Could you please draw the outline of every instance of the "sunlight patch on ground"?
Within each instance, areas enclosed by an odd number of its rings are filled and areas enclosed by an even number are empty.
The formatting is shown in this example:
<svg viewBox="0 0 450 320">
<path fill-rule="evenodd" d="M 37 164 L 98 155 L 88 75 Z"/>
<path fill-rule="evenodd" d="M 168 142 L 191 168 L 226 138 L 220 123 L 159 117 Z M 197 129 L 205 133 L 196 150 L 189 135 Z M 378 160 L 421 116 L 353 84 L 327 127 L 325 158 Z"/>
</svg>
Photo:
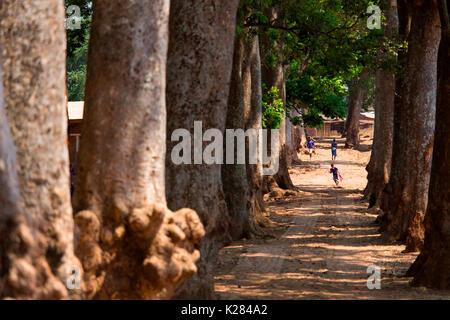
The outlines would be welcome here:
<svg viewBox="0 0 450 320">
<path fill-rule="evenodd" d="M 215 289 L 221 299 L 450 299 L 450 293 L 433 291 L 423 288 L 414 288 L 409 285 L 410 278 L 403 276 L 418 255 L 414 253 L 402 254 L 405 246 L 387 242 L 382 239 L 377 227 L 373 224 L 377 215 L 367 212 L 367 203 L 361 200 L 362 192 L 365 188 L 367 172 L 365 168 L 371 153 L 339 149 L 337 165 L 344 175 L 343 188 L 333 188 L 331 176 L 328 172 L 329 162 L 329 145 L 326 139 L 318 139 L 316 144 L 320 147 L 310 163 L 309 156 L 299 155 L 304 164 L 290 168 L 291 177 L 293 181 L 302 191 L 297 198 L 281 198 L 266 204 L 267 214 L 276 221 L 288 227 L 277 231 L 277 238 L 268 240 L 254 239 L 246 241 L 238 241 L 220 251 L 215 270 Z M 378 266 L 381 272 L 381 290 L 369 290 L 367 286 L 368 266 Z M 370 144 L 369 139 L 363 137 L 363 143 Z M 342 144 L 344 140 L 337 138 L 338 142 Z"/>
</svg>

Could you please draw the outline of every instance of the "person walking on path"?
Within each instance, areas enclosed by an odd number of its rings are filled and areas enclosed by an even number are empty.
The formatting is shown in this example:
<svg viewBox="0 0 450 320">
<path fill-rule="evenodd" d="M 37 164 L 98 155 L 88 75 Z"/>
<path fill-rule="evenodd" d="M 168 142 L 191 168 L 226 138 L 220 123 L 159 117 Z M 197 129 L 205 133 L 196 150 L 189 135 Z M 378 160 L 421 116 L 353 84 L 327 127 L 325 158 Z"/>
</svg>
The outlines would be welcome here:
<svg viewBox="0 0 450 320">
<path fill-rule="evenodd" d="M 331 144 L 332 157 L 332 161 L 335 161 L 336 160 L 337 152 L 337 144 L 336 139 L 333 139 L 333 142 Z"/>
<path fill-rule="evenodd" d="M 313 151 L 315 148 L 315 142 L 313 138 L 309 138 L 311 139 L 308 142 L 308 146 L 310 158 L 310 160 L 312 159 L 312 155 Z"/>
</svg>

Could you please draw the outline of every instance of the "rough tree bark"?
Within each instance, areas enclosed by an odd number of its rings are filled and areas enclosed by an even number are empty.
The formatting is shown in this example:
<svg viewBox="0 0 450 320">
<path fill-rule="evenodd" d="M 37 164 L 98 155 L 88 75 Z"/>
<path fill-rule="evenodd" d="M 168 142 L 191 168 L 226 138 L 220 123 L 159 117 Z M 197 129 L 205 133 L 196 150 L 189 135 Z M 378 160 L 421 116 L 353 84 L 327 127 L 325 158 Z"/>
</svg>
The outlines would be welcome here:
<svg viewBox="0 0 450 320">
<path fill-rule="evenodd" d="M 285 115 L 279 129 L 279 146 L 280 150 L 279 155 L 279 168 L 278 172 L 274 176 L 276 182 L 280 188 L 285 189 L 296 189 L 290 177 L 288 168 L 290 163 L 290 154 L 286 144 L 286 119 Z M 286 96 L 284 74 L 284 67 L 280 64 L 273 68 L 262 67 L 262 74 L 263 82 L 267 84 L 268 88 L 275 87 L 279 88 L 280 95 L 280 99 L 281 97 L 285 106 L 286 104 Z"/>
<path fill-rule="evenodd" d="M 301 153 L 305 148 L 306 142 L 307 144 L 306 132 L 305 128 L 301 126 L 295 126 L 293 130 L 293 138 L 292 138 L 295 143 L 294 146 L 296 152 L 297 158 L 299 152 Z M 301 162 L 301 160 L 300 159 L 296 160 L 294 156 L 293 160 Z"/>
<path fill-rule="evenodd" d="M 442 38 L 439 51 L 438 74 L 438 85 L 435 142 L 433 155 L 428 207 L 425 217 L 425 238 L 423 250 L 409 271 L 409 275 L 415 275 L 411 285 L 420 285 L 438 289 L 450 290 L 450 182 L 448 178 L 450 174 L 450 130 L 449 126 L 450 120 L 450 115 L 448 108 L 448 104 L 450 100 L 450 43 L 449 2 L 445 0 L 439 0 L 439 7 L 442 30 Z"/>
<path fill-rule="evenodd" d="M 169 0 L 145 1 L 122 1 L 96 0 L 94 5 L 85 100 L 85 111 L 77 171 L 77 179 L 74 198 L 75 220 L 80 232 L 76 252 L 82 262 L 85 271 L 86 297 L 98 299 L 169 299 L 178 285 L 196 272 L 195 262 L 200 256 L 194 245 L 204 234 L 203 226 L 195 212 L 189 209 L 183 209 L 173 212 L 167 209 L 165 197 L 165 149 L 166 127 L 165 94 L 165 77 L 168 37 Z"/>
<path fill-rule="evenodd" d="M 406 141 L 400 143 L 405 144 L 404 155 L 401 163 L 396 164 L 396 171 L 392 171 L 390 182 L 383 193 L 390 193 L 383 198 L 382 209 L 384 213 L 380 230 L 391 239 L 406 242 L 406 251 L 415 251 L 420 250 L 423 244 L 423 219 L 427 204 L 435 121 L 437 75 L 437 55 L 440 38 L 439 19 L 439 14 L 436 0 L 431 1 L 415 1 L 411 3 L 412 15 L 411 29 L 409 35 L 409 44 L 405 79 L 404 84 L 401 111 L 403 127 L 399 133 L 405 135 Z M 397 152 L 394 146 L 393 152 Z"/>
<path fill-rule="evenodd" d="M 292 159 L 294 152 L 292 142 L 293 144 L 292 137 L 292 125 L 288 117 L 286 116 L 284 121 L 285 123 L 285 139 L 286 151 L 288 155 L 287 160 L 287 165 L 288 167 L 292 165 Z"/>
<path fill-rule="evenodd" d="M 348 103 L 347 112 L 347 116 L 345 121 L 344 128 L 342 133 L 341 138 L 345 138 L 347 134 L 347 129 L 351 121 L 351 119 L 353 115 L 353 111 L 351 110 L 352 104 L 350 104 L 350 98 L 348 95 L 347 100 L 347 105 Z M 350 87 L 351 86 L 354 84 L 350 83 Z"/>
<path fill-rule="evenodd" d="M 250 144 L 250 136 L 245 142 L 246 164 L 237 164 L 238 154 L 239 149 L 235 147 L 234 164 L 226 164 L 222 167 L 223 187 L 229 213 L 232 219 L 232 227 L 231 234 L 234 239 L 247 238 L 264 233 L 261 227 L 267 225 L 268 221 L 263 214 L 262 174 L 259 161 L 255 164 L 250 164 L 250 159 L 258 156 L 260 148 L 257 135 L 262 127 L 262 107 L 261 78 L 258 37 L 249 35 L 235 37 L 235 48 L 228 106 L 226 127 L 233 130 L 240 129 L 253 132 L 253 143 L 257 149 L 251 151 Z"/>
<path fill-rule="evenodd" d="M 69 185 L 69 159 L 67 147 L 67 121 L 65 95 L 65 57 L 66 41 L 63 21 L 65 14 L 63 2 L 58 0 L 47 0 L 44 6 L 40 1 L 26 0 L 22 1 L 4 0 L 0 2 L 1 33 L 3 45 L 3 81 L 5 93 L 5 105 L 8 119 L 17 154 L 19 184 L 24 211 L 35 221 L 41 220 L 45 233 L 46 250 L 45 257 L 53 273 L 65 284 L 71 274 L 72 268 L 80 266 L 78 259 L 74 256 L 73 241 L 74 230 Z"/>
<path fill-rule="evenodd" d="M 251 129 L 258 131 L 262 129 L 262 98 L 261 75 L 261 63 L 259 43 L 259 37 L 255 36 L 249 46 L 246 63 L 250 65 L 250 86 L 246 80 L 245 82 L 248 87 L 243 96 L 250 102 L 244 104 L 245 112 L 245 126 L 246 130 Z M 265 209 L 263 198 L 263 189 L 262 162 L 258 156 L 258 164 L 247 164 L 247 178 L 249 186 L 250 196 L 250 200 L 254 219 L 250 220 L 260 226 L 266 226 L 268 222 L 264 215 Z M 258 142 L 257 148 L 258 155 L 262 147 Z"/>
<path fill-rule="evenodd" d="M 170 14 L 170 36 L 168 58 L 167 87 L 168 133 L 167 142 L 169 155 L 176 142 L 170 141 L 173 130 L 182 129 L 193 130 L 194 121 L 201 121 L 204 129 L 217 129 L 223 133 L 225 126 L 233 52 L 236 16 L 238 0 L 227 1 L 209 0 L 205 1 L 193 0 L 172 0 Z M 205 164 L 201 161 L 196 161 L 192 164 L 175 165 L 168 156 L 166 175 L 167 197 L 169 209 L 176 209 L 188 206 L 196 210 L 205 226 L 207 234 L 200 245 L 201 258 L 198 263 L 198 273 L 184 283 L 176 293 L 175 298 L 208 299 L 213 298 L 213 287 L 212 268 L 217 251 L 226 243 L 230 242 L 230 221 L 223 195 L 220 173 L 221 169 L 219 164 Z M 201 145 L 193 148 L 197 157 L 202 155 Z"/>
<path fill-rule="evenodd" d="M 302 126 L 294 126 L 290 124 L 292 128 L 291 131 L 291 159 L 292 163 L 302 164 L 301 163 L 302 161 L 300 160 L 298 156 L 298 152 L 304 151 L 304 147 L 307 141 L 306 137 L 305 128 Z M 291 111 L 291 116 L 294 117 L 301 117 L 301 114 L 295 109 Z"/>
<path fill-rule="evenodd" d="M 359 133 L 361 108 L 363 104 L 364 100 L 365 90 L 365 82 L 368 76 L 368 71 L 365 69 L 353 83 L 350 87 L 349 91 L 348 118 L 346 122 L 345 135 L 346 139 L 345 146 L 347 148 L 358 148 L 360 143 Z"/>
<path fill-rule="evenodd" d="M 35 218 L 25 213 L 24 207 L 20 195 L 19 185 L 17 173 L 17 163 L 15 149 L 7 122 L 3 99 L 3 87 L 0 83 L 0 232 L 1 236 L 0 243 L 0 299 L 60 299 L 67 296 L 67 289 L 52 272 L 45 257 L 47 246 L 46 240 Z M 0 78 L 2 73 L 0 63 Z"/>
<path fill-rule="evenodd" d="M 233 239 L 239 239 L 243 237 L 249 237 L 252 233 L 250 228 L 251 206 L 249 195 L 249 186 L 247 180 L 247 175 L 246 164 L 238 164 L 239 148 L 236 144 L 233 151 L 233 164 L 227 164 L 229 156 L 225 150 L 225 158 L 227 160 L 222 167 L 222 173 L 223 189 L 228 210 L 232 220 L 231 235 Z M 226 120 L 226 131 L 231 130 L 245 130 L 245 109 L 244 105 L 250 103 L 249 99 L 244 99 L 244 91 L 249 98 L 248 89 L 251 88 L 250 64 L 244 62 L 244 55 L 247 55 L 249 48 L 245 45 L 248 40 L 241 36 L 236 36 L 234 46 L 234 51 L 233 62 Z M 239 139 L 233 138 L 235 144 L 243 143 Z"/>
<path fill-rule="evenodd" d="M 375 112 L 375 122 L 374 137 L 370 162 L 366 168 L 368 175 L 368 183 L 364 192 L 365 197 L 369 200 L 369 207 L 379 206 L 382 192 L 389 181 L 392 153 L 392 147 L 394 128 L 395 83 L 395 74 L 391 71 L 385 69 L 381 66 L 390 56 L 385 52 L 380 52 L 378 56 L 378 61 L 381 65 L 376 72 Z M 397 35 L 398 31 L 397 0 L 384 0 L 386 21 L 384 28 L 384 37 L 391 38 Z"/>
<path fill-rule="evenodd" d="M 407 66 L 407 48 L 399 49 L 397 59 L 400 69 L 396 74 L 395 94 L 394 103 L 394 127 L 392 147 L 391 169 L 390 170 L 389 181 L 381 193 L 379 202 L 382 209 L 386 209 L 392 204 L 396 205 L 399 196 L 391 198 L 393 191 L 401 187 L 401 179 L 405 173 L 406 168 L 403 164 L 407 162 L 406 147 L 407 140 L 406 119 L 407 110 L 405 110 L 405 83 L 406 79 L 405 75 Z M 397 0 L 397 9 L 399 24 L 399 36 L 402 40 L 407 41 L 411 26 L 412 10 L 407 0 Z M 379 218 L 382 223 L 384 212 Z"/>
<path fill-rule="evenodd" d="M 290 163 L 290 154 L 286 144 L 286 117 L 284 116 L 279 129 L 279 170 L 273 177 L 280 188 L 285 189 L 296 189 L 290 177 L 288 167 Z M 280 98 L 282 99 L 284 107 L 286 108 L 286 96 L 285 73 L 285 69 L 281 61 L 277 61 L 275 67 L 268 66 L 264 63 L 262 63 L 262 82 L 265 83 L 268 89 L 275 87 L 278 89 Z M 265 57 L 265 52 L 268 52 L 272 46 L 267 35 L 263 33 L 260 37 L 260 43 L 261 57 Z M 267 15 L 271 21 L 277 19 L 279 8 L 270 8 L 267 13 Z M 281 42 L 274 44 L 281 49 L 284 43 Z M 265 180 L 271 180 L 269 178 Z"/>
</svg>

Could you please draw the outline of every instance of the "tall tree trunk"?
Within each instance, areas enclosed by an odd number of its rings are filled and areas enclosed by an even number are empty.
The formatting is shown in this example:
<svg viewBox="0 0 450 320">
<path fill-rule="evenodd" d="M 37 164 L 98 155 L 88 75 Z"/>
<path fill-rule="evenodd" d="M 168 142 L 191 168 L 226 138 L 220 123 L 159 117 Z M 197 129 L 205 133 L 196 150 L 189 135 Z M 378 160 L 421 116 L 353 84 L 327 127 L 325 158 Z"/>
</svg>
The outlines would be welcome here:
<svg viewBox="0 0 450 320">
<path fill-rule="evenodd" d="M 344 130 L 343 130 L 341 138 L 345 138 L 347 135 L 347 131 L 350 124 L 352 120 L 353 114 L 353 109 L 354 105 L 355 104 L 351 103 L 351 95 L 347 96 L 347 115 L 346 120 L 344 126 Z M 355 84 L 356 83 L 354 80 L 350 82 L 349 87 L 352 88 Z M 348 92 L 351 93 L 351 91 Z"/>
<path fill-rule="evenodd" d="M 450 183 L 448 178 L 450 174 L 450 126 L 450 114 L 448 108 L 448 104 L 450 100 L 450 45 L 449 2 L 445 0 L 439 0 L 439 6 L 442 30 L 442 38 L 439 51 L 437 109 L 436 120 L 435 143 L 433 155 L 428 207 L 425 217 L 425 238 L 423 250 L 409 271 L 409 274 L 415 274 L 412 285 L 421 285 L 437 289 L 450 289 Z"/>
<path fill-rule="evenodd" d="M 245 141 L 246 164 L 237 164 L 238 155 L 235 149 L 234 154 L 234 164 L 226 164 L 222 167 L 223 187 L 229 213 L 232 219 L 232 227 L 231 234 L 234 239 L 239 239 L 243 237 L 250 237 L 264 234 L 260 227 L 267 223 L 267 219 L 263 215 L 264 210 L 262 188 L 262 178 L 260 164 L 249 164 L 252 157 L 258 156 L 260 147 L 257 136 L 253 135 L 255 150 L 250 149 L 250 137 Z M 227 122 L 226 127 L 233 130 L 240 129 L 257 134 L 262 127 L 262 109 L 261 78 L 258 37 L 254 36 L 253 38 L 235 37 L 235 48 L 227 115 Z"/>
<path fill-rule="evenodd" d="M 294 189 L 296 188 L 291 180 L 288 168 L 290 164 L 290 154 L 288 148 L 286 144 L 286 126 L 285 122 L 288 121 L 284 115 L 283 120 L 280 125 L 279 132 L 279 146 L 280 150 L 279 155 L 279 168 L 278 172 L 274 176 L 275 180 L 279 187 L 283 189 Z M 284 68 L 281 64 L 274 68 L 278 70 L 272 70 L 268 72 L 263 67 L 263 82 L 268 84 L 269 88 L 273 86 L 279 88 L 284 105 L 286 107 L 286 93 L 284 75 Z"/>
<path fill-rule="evenodd" d="M 300 152 L 305 149 L 305 146 L 307 142 L 306 133 L 305 127 L 301 126 L 295 126 L 293 130 L 293 137 L 294 145 L 296 153 Z M 298 157 L 298 161 L 302 161 L 299 159 Z M 296 160 L 295 157 L 292 159 Z"/>
<path fill-rule="evenodd" d="M 382 192 L 389 181 L 389 177 L 391 165 L 393 136 L 394 130 L 395 81 L 395 75 L 392 71 L 387 70 L 380 66 L 376 73 L 375 112 L 375 124 L 374 137 L 370 162 L 366 168 L 368 175 L 368 183 L 365 190 L 365 196 L 369 201 L 369 207 L 378 206 Z M 384 3 L 386 8 L 385 12 L 386 20 L 384 35 L 388 38 L 392 38 L 397 35 L 398 31 L 397 0 L 386 0 Z M 384 52 L 380 52 L 378 56 L 378 61 L 381 65 L 390 58 L 388 54 Z"/>
<path fill-rule="evenodd" d="M 168 135 L 167 140 L 169 155 L 176 144 L 170 140 L 174 130 L 183 129 L 192 130 L 196 121 L 201 121 L 204 129 L 216 129 L 224 133 L 232 63 L 236 16 L 238 0 L 225 1 L 211 0 L 204 1 L 194 0 L 171 0 L 170 33 L 167 80 Z M 194 164 L 175 165 L 168 156 L 166 175 L 167 198 L 169 208 L 176 209 L 188 206 L 196 210 L 205 226 L 207 234 L 200 245 L 201 258 L 198 263 L 198 273 L 184 284 L 178 291 L 175 298 L 208 299 L 213 298 L 213 286 L 212 269 L 217 251 L 226 243 L 230 242 L 230 220 L 225 203 L 220 178 L 221 164 L 205 164 L 194 158 Z M 202 148 L 194 143 L 197 156 L 201 156 Z"/>
<path fill-rule="evenodd" d="M 423 219 L 427 204 L 435 121 L 437 75 L 437 55 L 440 37 L 440 29 L 436 27 L 439 23 L 439 15 L 436 0 L 425 2 L 415 0 L 412 4 L 413 11 L 409 41 L 406 73 L 401 111 L 404 122 L 402 132 L 398 134 L 404 134 L 407 140 L 403 151 L 405 155 L 401 164 L 396 164 L 404 167 L 397 170 L 392 178 L 392 186 L 387 186 L 386 191 L 392 193 L 383 201 L 382 208 L 384 212 L 381 229 L 385 234 L 394 239 L 406 242 L 406 251 L 415 251 L 420 250 L 423 244 Z"/>
<path fill-rule="evenodd" d="M 0 299 L 60 299 L 67 296 L 67 289 L 52 272 L 45 257 L 47 246 L 46 240 L 38 226 L 37 219 L 25 213 L 24 206 L 20 196 L 19 183 L 17 173 L 17 163 L 15 149 L 7 122 L 3 99 L 3 87 L 0 82 L 0 232 L 1 236 L 0 243 Z M 0 79 L 2 68 L 0 63 Z"/>
<path fill-rule="evenodd" d="M 274 176 L 275 180 L 279 187 L 283 189 L 295 189 L 289 174 L 288 167 L 290 162 L 289 155 L 289 151 L 286 144 L 286 117 L 283 115 L 283 119 L 278 130 L 279 132 L 279 168 L 278 172 Z M 262 67 L 262 77 L 263 81 L 267 86 L 268 88 L 275 87 L 279 88 L 280 97 L 283 101 L 283 104 L 286 105 L 285 83 L 284 78 L 284 69 L 280 62 L 275 68 Z"/>
<path fill-rule="evenodd" d="M 401 181 L 407 168 L 403 165 L 407 162 L 406 145 L 407 141 L 406 120 L 407 111 L 404 102 L 406 98 L 405 93 L 407 59 L 407 48 L 398 50 L 398 63 L 401 67 L 399 72 L 397 72 L 396 77 L 394 104 L 394 127 L 392 147 L 391 170 L 390 169 L 389 181 L 381 193 L 379 202 L 380 206 L 383 210 L 389 210 L 390 206 L 396 206 L 399 200 L 398 193 L 393 197 L 394 190 L 400 190 L 401 186 Z M 399 36 L 403 41 L 407 41 L 411 26 L 412 10 L 407 0 L 397 0 L 397 8 L 399 23 Z M 382 224 L 386 217 L 382 217 Z"/>
<path fill-rule="evenodd" d="M 124 2 L 103 0 L 96 0 L 94 4 L 87 79 L 83 131 L 78 161 L 77 183 L 74 198 L 75 220 L 79 229 L 79 241 L 76 251 L 84 266 L 87 298 L 104 299 L 169 299 L 178 285 L 196 272 L 195 262 L 199 257 L 199 252 L 193 246 L 205 234 L 197 214 L 188 208 L 172 212 L 167 209 L 165 197 L 165 140 L 166 134 L 165 81 L 168 35 L 169 1 L 165 0 Z"/>
<path fill-rule="evenodd" d="M 246 130 L 251 129 L 258 131 L 262 129 L 262 103 L 261 70 L 261 63 L 259 43 L 259 36 L 254 36 L 248 50 L 249 54 L 247 58 L 247 62 L 250 66 L 250 90 L 246 91 L 245 97 L 249 95 L 250 103 L 244 104 L 245 110 L 245 126 Z M 262 185 L 263 181 L 262 170 L 262 159 L 258 158 L 258 162 L 256 165 L 252 164 L 247 164 L 247 178 L 249 186 L 250 198 L 253 216 L 251 223 L 254 223 L 259 226 L 267 226 L 267 220 L 264 215 L 265 209 L 263 198 L 263 194 Z M 257 147 L 257 153 L 258 155 L 262 147 L 258 142 Z"/>
<path fill-rule="evenodd" d="M 303 126 L 294 126 L 290 124 L 292 126 L 291 133 L 291 161 L 298 164 L 302 162 L 301 161 L 298 156 L 298 152 L 300 152 L 304 149 L 304 145 L 307 143 L 305 129 Z M 291 116 L 294 117 L 299 117 L 303 116 L 295 109 L 291 111 Z"/>
<path fill-rule="evenodd" d="M 228 210 L 232 220 L 231 235 L 233 239 L 239 239 L 243 237 L 248 237 L 251 233 L 249 219 L 252 214 L 249 196 L 249 188 L 247 180 L 246 164 L 238 163 L 240 148 L 236 144 L 233 148 L 233 164 L 227 164 L 229 155 L 225 151 L 225 158 L 227 161 L 222 167 L 222 171 L 223 189 Z M 251 88 L 250 64 L 244 62 L 244 55 L 246 55 L 249 49 L 243 36 L 236 36 L 235 41 L 233 63 L 226 121 L 226 128 L 228 137 L 228 131 L 245 130 L 245 109 L 244 105 L 250 103 L 248 97 L 250 96 L 248 88 Z M 233 138 L 233 142 L 238 144 L 243 142 L 238 139 Z M 248 98 L 244 100 L 244 90 Z"/>
<path fill-rule="evenodd" d="M 288 155 L 287 158 L 287 163 L 288 167 L 292 165 L 292 158 L 294 153 L 292 143 L 292 125 L 288 117 L 286 115 L 285 117 L 285 139 L 286 151 Z M 286 112 L 288 112 L 287 109 Z"/>
<path fill-rule="evenodd" d="M 368 71 L 364 70 L 357 80 L 355 80 L 353 85 L 350 86 L 349 99 L 348 114 L 348 118 L 346 122 L 346 126 L 345 133 L 346 139 L 345 148 L 358 148 L 360 143 L 359 135 L 361 107 L 362 107 L 364 101 L 365 91 L 365 82 L 368 76 Z"/>
<path fill-rule="evenodd" d="M 350 98 L 351 97 L 347 97 L 347 114 L 346 119 L 344 124 L 344 128 L 342 133 L 341 138 L 345 138 L 347 134 L 347 129 L 351 120 L 352 115 L 353 113 L 351 109 Z"/>
<path fill-rule="evenodd" d="M 74 256 L 73 241 L 74 230 L 70 194 L 69 171 L 69 157 L 67 147 L 67 120 L 65 94 L 65 58 L 66 40 L 63 20 L 65 15 L 63 2 L 59 0 L 48 0 L 44 4 L 38 1 L 28 0 L 21 1 L 5 0 L 1 2 L 0 16 L 4 58 L 3 63 L 4 70 L 3 81 L 5 92 L 5 104 L 9 123 L 17 154 L 19 184 L 24 211 L 35 221 L 41 220 L 45 230 L 46 253 L 45 257 L 52 271 L 65 284 L 67 279 L 72 273 L 72 269 L 80 266 L 78 259 Z"/>
<path fill-rule="evenodd" d="M 286 117 L 284 115 L 278 131 L 279 131 L 279 170 L 274 176 L 274 178 L 279 187 L 283 189 L 295 189 L 295 187 L 291 180 L 288 168 L 290 161 L 290 154 L 286 144 Z M 268 89 L 275 87 L 278 89 L 280 99 L 283 101 L 284 108 L 286 108 L 286 96 L 285 73 L 284 67 L 281 61 L 277 61 L 275 67 L 268 66 L 264 63 L 262 63 L 262 82 L 265 83 Z M 267 34 L 262 34 L 260 38 L 261 42 L 261 56 L 265 58 L 265 52 L 269 52 L 271 45 Z M 271 20 L 277 20 L 279 8 L 270 8 L 267 13 Z M 284 44 L 280 42 L 275 44 L 280 52 Z"/>
</svg>

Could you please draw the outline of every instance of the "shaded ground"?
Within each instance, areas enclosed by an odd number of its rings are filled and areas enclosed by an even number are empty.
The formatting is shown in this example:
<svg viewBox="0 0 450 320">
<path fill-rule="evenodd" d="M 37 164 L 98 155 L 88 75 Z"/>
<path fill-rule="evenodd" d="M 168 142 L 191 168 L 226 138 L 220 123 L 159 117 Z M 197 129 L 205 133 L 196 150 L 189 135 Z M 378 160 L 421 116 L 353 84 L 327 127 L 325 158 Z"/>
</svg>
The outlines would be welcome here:
<svg viewBox="0 0 450 320">
<path fill-rule="evenodd" d="M 370 156 L 370 136 L 364 136 L 362 151 L 350 150 L 343 150 L 344 140 L 338 139 L 339 147 L 336 165 L 345 179 L 340 189 L 335 187 L 328 170 L 331 162 L 330 139 L 318 139 L 316 154 L 311 162 L 308 155 L 299 156 L 305 163 L 291 169 L 292 180 L 301 190 L 300 194 L 280 199 L 267 199 L 266 206 L 271 218 L 280 225 L 272 230 L 277 237 L 273 239 L 255 239 L 238 241 L 220 251 L 216 267 L 215 282 L 215 290 L 219 299 L 450 299 L 450 292 L 443 292 L 422 288 L 413 288 L 408 285 L 411 279 L 403 276 L 406 271 L 415 258 L 416 254 L 403 254 L 404 245 L 383 242 L 374 223 L 377 216 L 366 211 L 367 204 L 361 200 L 367 174 L 365 168 Z M 369 290 L 367 286 L 368 266 L 378 266 L 381 270 L 381 290 Z"/>
</svg>

